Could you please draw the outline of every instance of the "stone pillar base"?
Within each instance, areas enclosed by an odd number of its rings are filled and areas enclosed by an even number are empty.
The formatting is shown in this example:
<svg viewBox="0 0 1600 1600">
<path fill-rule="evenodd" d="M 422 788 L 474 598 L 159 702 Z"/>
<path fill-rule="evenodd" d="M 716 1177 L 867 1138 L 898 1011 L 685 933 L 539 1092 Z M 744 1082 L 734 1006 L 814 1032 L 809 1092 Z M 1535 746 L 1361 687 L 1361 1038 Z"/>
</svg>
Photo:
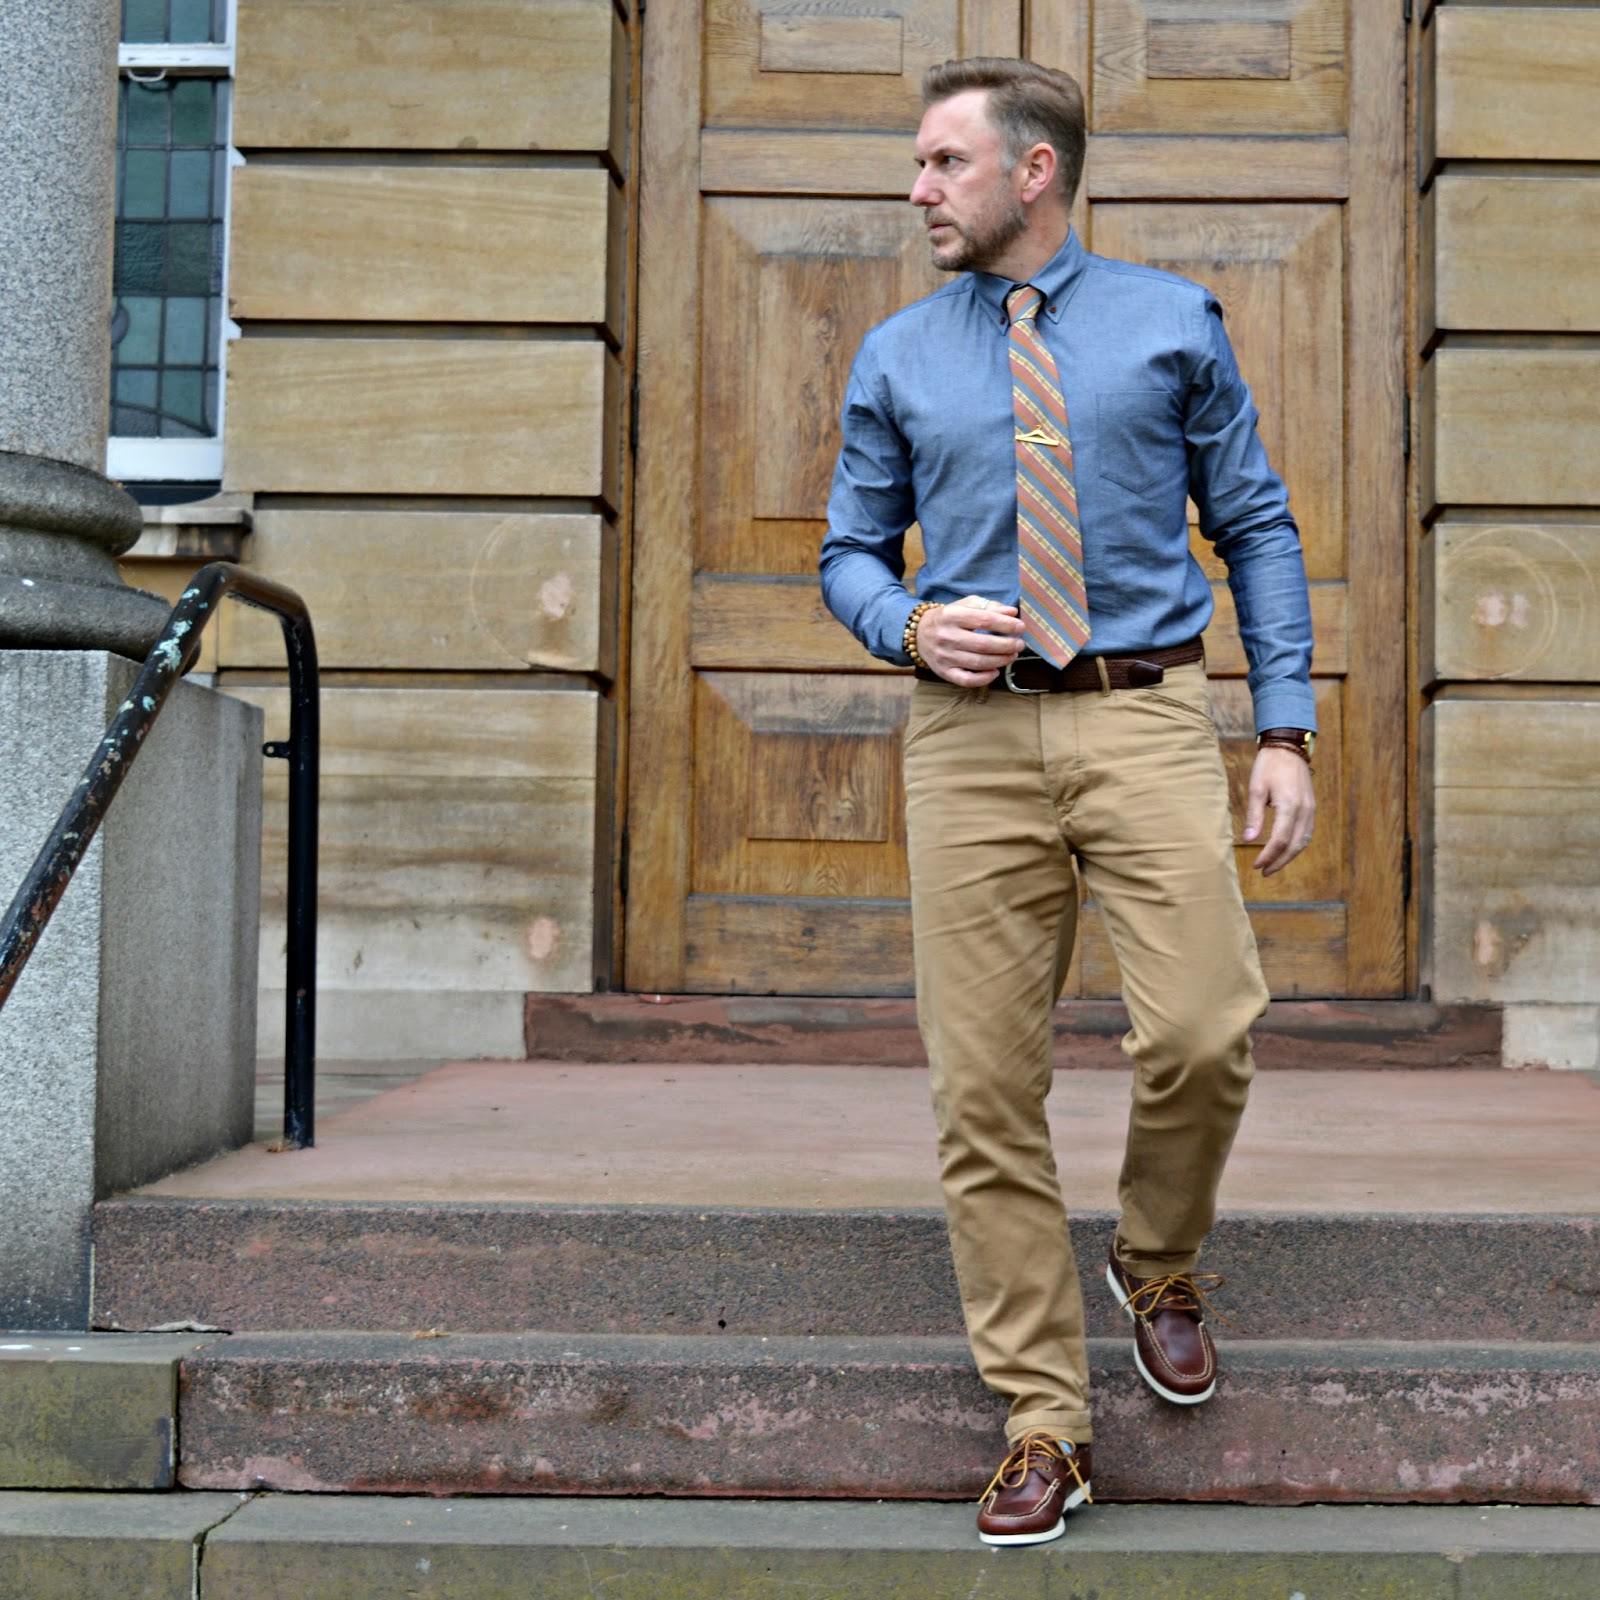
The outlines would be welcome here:
<svg viewBox="0 0 1600 1600">
<path fill-rule="evenodd" d="M 98 473 L 69 463 L 0 450 L 0 648 L 106 650 L 142 662 L 155 642 L 171 608 L 161 598 L 126 586 L 113 558 L 133 545 L 143 529 L 140 508 L 130 496 Z"/>
<path fill-rule="evenodd" d="M 0 1328 L 87 1328 L 90 1314 L 89 1222 L 94 1201 L 251 1140 L 253 1129 L 262 759 L 260 710 L 212 690 L 180 682 L 164 709 L 0 1018 L 0 1302 Z M 9 903 L 137 673 L 132 664 L 102 651 L 0 651 L 0 903 Z"/>
</svg>

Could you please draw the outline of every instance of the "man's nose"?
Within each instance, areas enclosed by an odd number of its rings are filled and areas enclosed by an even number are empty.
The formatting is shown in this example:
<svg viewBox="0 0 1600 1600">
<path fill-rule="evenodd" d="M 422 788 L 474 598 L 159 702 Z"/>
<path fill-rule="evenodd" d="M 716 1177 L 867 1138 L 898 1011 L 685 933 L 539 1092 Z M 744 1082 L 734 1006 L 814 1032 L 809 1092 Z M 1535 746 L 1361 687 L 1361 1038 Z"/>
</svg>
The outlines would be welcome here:
<svg viewBox="0 0 1600 1600">
<path fill-rule="evenodd" d="M 910 192 L 909 199 L 913 205 L 931 206 L 937 202 L 936 186 L 928 170 L 924 168 L 919 173 Z"/>
</svg>

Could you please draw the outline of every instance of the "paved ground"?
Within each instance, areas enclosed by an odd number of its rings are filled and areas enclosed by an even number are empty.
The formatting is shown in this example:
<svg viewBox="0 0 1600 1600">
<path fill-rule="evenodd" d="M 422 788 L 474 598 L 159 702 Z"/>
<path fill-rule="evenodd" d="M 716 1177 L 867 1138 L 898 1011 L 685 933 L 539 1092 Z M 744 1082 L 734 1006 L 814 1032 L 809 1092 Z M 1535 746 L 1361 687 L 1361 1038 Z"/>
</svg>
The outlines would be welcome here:
<svg viewBox="0 0 1600 1600">
<path fill-rule="evenodd" d="M 327 1061 L 318 1064 L 316 1104 L 319 1121 L 327 1119 L 390 1089 L 408 1084 L 436 1069 L 443 1061 Z M 282 1132 L 284 1101 L 284 1078 L 282 1061 L 265 1060 L 257 1067 L 255 1137 L 258 1142 L 268 1143 Z"/>
<path fill-rule="evenodd" d="M 444 1064 L 413 1077 L 416 1067 L 373 1064 L 323 1074 L 316 1149 L 274 1154 L 262 1142 L 163 1179 L 140 1193 L 218 1197 L 791 1206 L 938 1206 L 939 1200 L 925 1072 L 909 1068 L 655 1065 L 639 1066 L 480 1062 Z M 1341 1071 L 1261 1073 L 1223 1186 L 1227 1209 L 1596 1213 L 1600 1202 L 1593 1176 L 1600 1082 L 1580 1073 Z M 1112 1208 L 1129 1096 L 1129 1074 L 1102 1070 L 1057 1073 L 1050 1109 L 1068 1206 L 1074 1210 Z M 280 1115 L 281 1083 L 262 1081 L 269 1113 L 259 1131 L 270 1139 Z"/>
</svg>

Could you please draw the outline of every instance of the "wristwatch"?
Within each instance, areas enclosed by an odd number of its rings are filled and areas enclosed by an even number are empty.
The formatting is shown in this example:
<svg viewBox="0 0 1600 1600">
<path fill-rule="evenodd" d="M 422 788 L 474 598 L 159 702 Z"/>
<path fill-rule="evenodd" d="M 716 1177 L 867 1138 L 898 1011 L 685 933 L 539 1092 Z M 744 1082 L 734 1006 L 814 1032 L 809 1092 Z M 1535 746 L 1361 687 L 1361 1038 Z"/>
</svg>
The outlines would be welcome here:
<svg viewBox="0 0 1600 1600">
<path fill-rule="evenodd" d="M 1277 727 L 1264 730 L 1257 735 L 1258 747 L 1280 747 L 1295 750 L 1310 765 L 1312 758 L 1316 737 L 1314 732 L 1297 728 Z"/>
</svg>

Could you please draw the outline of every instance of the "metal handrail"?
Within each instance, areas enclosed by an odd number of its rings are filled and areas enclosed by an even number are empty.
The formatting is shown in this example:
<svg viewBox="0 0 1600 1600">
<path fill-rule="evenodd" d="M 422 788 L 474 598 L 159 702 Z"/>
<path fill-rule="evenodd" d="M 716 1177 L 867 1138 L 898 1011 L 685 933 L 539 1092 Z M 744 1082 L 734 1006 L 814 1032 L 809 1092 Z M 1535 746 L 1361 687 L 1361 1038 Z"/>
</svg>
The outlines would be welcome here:
<svg viewBox="0 0 1600 1600">
<path fill-rule="evenodd" d="M 292 590 L 233 564 L 217 561 L 198 571 L 169 616 L 162 633 L 0 925 L 0 1009 L 4 1005 L 172 689 L 197 657 L 204 629 L 226 595 L 279 616 L 289 661 L 290 735 L 287 744 L 268 742 L 263 753 L 289 760 L 287 941 L 284 1147 L 299 1149 L 314 1144 L 316 905 L 319 745 L 319 678 L 314 635 L 306 605 Z"/>
</svg>

